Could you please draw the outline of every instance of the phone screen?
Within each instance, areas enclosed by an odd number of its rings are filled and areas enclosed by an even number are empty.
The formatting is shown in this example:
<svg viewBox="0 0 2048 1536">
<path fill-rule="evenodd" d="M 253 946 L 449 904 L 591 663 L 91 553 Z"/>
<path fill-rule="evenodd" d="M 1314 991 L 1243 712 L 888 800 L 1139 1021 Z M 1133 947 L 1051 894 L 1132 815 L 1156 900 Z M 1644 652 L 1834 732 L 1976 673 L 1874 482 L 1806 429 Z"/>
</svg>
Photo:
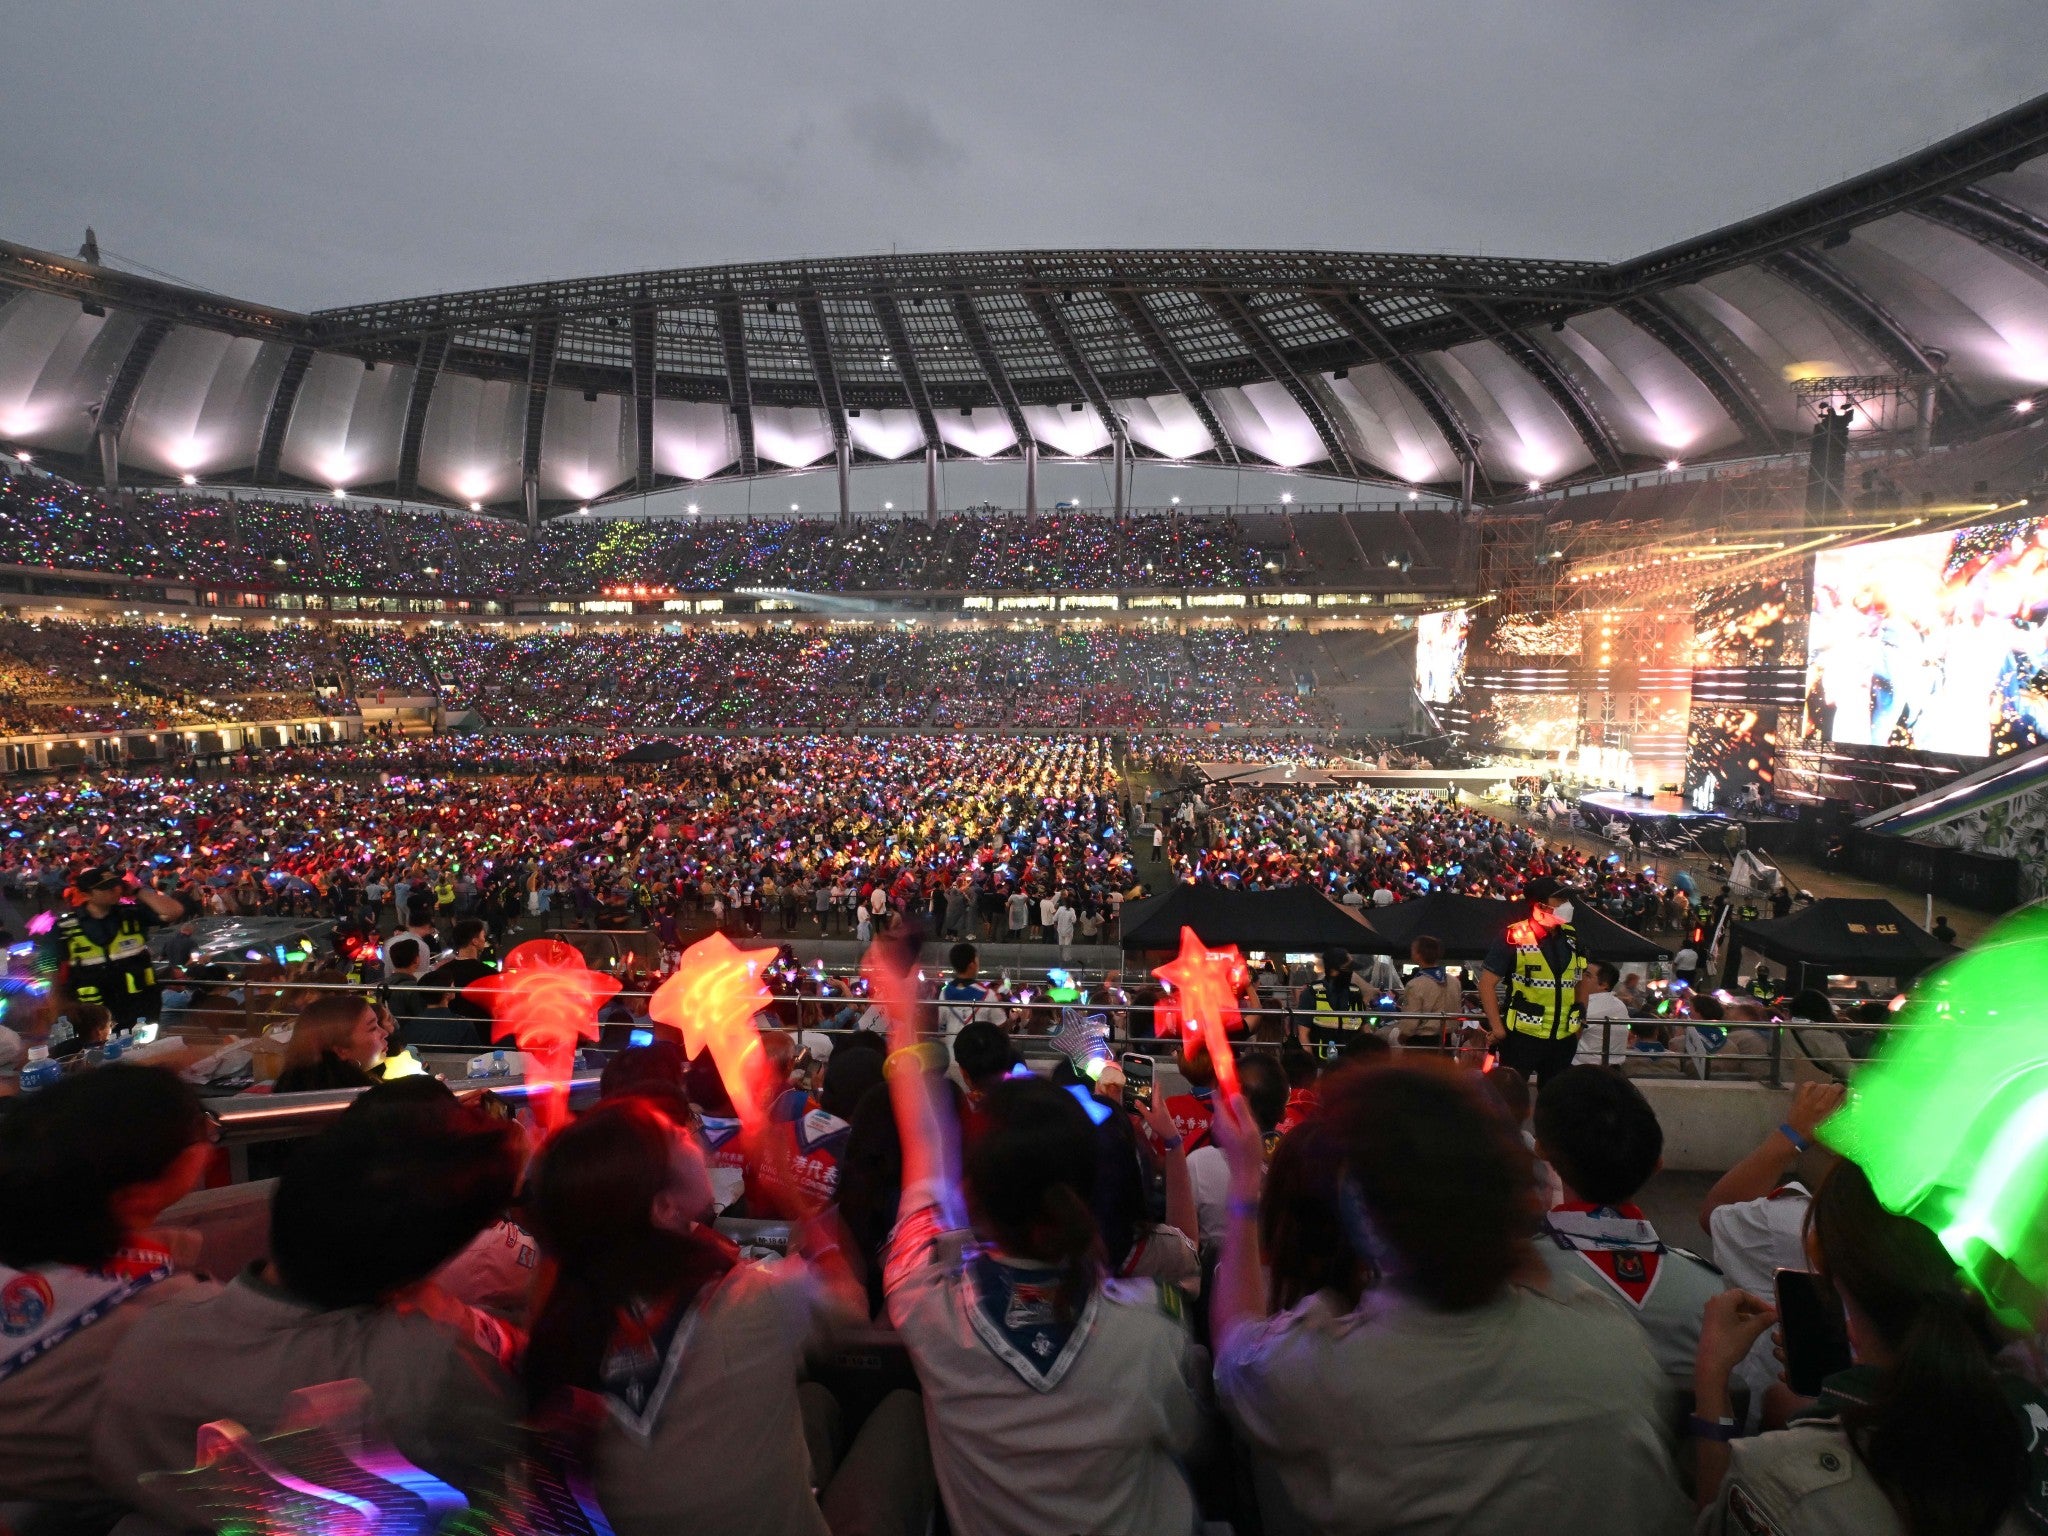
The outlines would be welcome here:
<svg viewBox="0 0 2048 1536">
<path fill-rule="evenodd" d="M 1155 1065 L 1152 1057 L 1139 1053 L 1126 1053 L 1119 1059 L 1125 1078 L 1123 1090 L 1123 1105 L 1126 1110 L 1138 1110 L 1150 1107 L 1154 1095 Z"/>
<path fill-rule="evenodd" d="M 1826 1378 L 1852 1365 L 1845 1320 L 1839 1302 L 1821 1288 L 1817 1275 L 1804 1271 L 1781 1269 L 1776 1272 L 1776 1294 L 1785 1363 L 1785 1381 L 1793 1392 L 1804 1397 L 1817 1397 Z"/>
</svg>

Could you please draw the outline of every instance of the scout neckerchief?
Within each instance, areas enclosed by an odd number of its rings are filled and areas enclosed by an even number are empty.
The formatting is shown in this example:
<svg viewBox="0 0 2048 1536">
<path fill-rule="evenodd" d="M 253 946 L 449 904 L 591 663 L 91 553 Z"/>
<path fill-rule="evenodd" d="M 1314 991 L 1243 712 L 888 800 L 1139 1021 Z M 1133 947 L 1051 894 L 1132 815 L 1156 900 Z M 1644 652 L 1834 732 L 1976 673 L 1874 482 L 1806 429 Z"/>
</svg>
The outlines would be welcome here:
<svg viewBox="0 0 2048 1536">
<path fill-rule="evenodd" d="M 156 1248 L 130 1247 L 120 1250 L 104 1267 L 92 1268 L 58 1265 L 21 1270 L 0 1266 L 0 1381 L 6 1378 L 143 1291 L 169 1279 L 175 1270 L 169 1254 Z"/>
<path fill-rule="evenodd" d="M 1078 1359 L 1093 1330 L 1101 1301 L 1092 1285 L 1079 1315 L 1063 1322 L 1059 1319 L 1057 1301 L 1063 1277 L 1059 1270 L 1007 1264 L 982 1251 L 970 1258 L 965 1273 L 969 1319 L 981 1342 L 1038 1393 L 1049 1392 L 1058 1385 Z"/>
<path fill-rule="evenodd" d="M 1544 1230 L 1560 1249 L 1577 1252 L 1632 1308 L 1642 1309 L 1655 1287 L 1666 1250 L 1654 1227 L 1636 1205 L 1596 1206 L 1586 1203 L 1566 1203 L 1553 1208 L 1545 1217 Z"/>
</svg>

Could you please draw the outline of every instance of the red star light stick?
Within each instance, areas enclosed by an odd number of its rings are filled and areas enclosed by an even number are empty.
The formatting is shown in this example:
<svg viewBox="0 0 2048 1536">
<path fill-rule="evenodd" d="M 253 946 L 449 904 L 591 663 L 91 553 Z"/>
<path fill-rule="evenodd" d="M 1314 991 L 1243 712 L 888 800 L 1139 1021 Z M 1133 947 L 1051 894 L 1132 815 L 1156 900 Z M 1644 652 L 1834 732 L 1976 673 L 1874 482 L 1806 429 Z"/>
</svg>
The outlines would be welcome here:
<svg viewBox="0 0 2048 1536">
<path fill-rule="evenodd" d="M 531 1062 L 527 1078 L 539 1088 L 534 1098 L 536 1118 L 544 1134 L 554 1131 L 566 1117 L 567 1091 L 578 1041 L 598 1039 L 597 1011 L 621 988 L 617 978 L 588 969 L 579 950 L 560 940 L 545 938 L 522 942 L 507 954 L 503 969 L 473 982 L 463 989 L 464 997 L 488 1007 L 501 1032 L 509 1032 Z"/>
<path fill-rule="evenodd" d="M 678 969 L 652 996 L 649 1012 L 654 1021 L 679 1028 L 687 1055 L 709 1048 L 731 1101 L 740 1116 L 744 1133 L 751 1136 L 766 1127 L 767 1115 L 759 1081 L 766 1065 L 765 1052 L 752 1020 L 773 999 L 759 977 L 776 952 L 772 948 L 740 949 L 721 933 L 714 933 L 683 951 Z"/>
<path fill-rule="evenodd" d="M 1206 947 L 1191 928 L 1181 928 L 1181 948 L 1175 960 L 1151 972 L 1172 988 L 1181 1024 L 1191 1044 L 1199 1037 L 1213 1064 L 1219 1088 L 1229 1097 L 1239 1092 L 1235 1059 L 1225 1030 L 1240 1019 L 1236 996 L 1248 973 L 1243 957 L 1234 945 L 1217 951 Z"/>
</svg>

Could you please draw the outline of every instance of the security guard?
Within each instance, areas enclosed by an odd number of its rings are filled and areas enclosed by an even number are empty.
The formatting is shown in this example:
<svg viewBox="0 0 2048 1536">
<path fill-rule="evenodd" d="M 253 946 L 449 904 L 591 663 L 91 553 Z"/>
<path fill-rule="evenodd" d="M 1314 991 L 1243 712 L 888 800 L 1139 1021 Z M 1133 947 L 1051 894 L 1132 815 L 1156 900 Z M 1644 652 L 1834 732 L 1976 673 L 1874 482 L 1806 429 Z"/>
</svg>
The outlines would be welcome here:
<svg viewBox="0 0 2048 1536">
<path fill-rule="evenodd" d="M 1499 1061 L 1536 1080 L 1570 1068 L 1583 1022 L 1583 1007 L 1590 987 L 1586 961 L 1578 950 L 1573 922 L 1573 890 L 1541 877 L 1529 883 L 1533 903 L 1530 918 L 1513 923 L 1485 956 L 1478 991 Z M 1501 983 L 1508 982 L 1507 1007 L 1503 1015 Z"/>
<path fill-rule="evenodd" d="M 184 904 L 145 885 L 136 885 L 133 899 L 123 898 L 124 878 L 106 867 L 97 866 L 81 871 L 72 884 L 72 904 L 61 910 L 43 941 L 45 963 L 55 972 L 54 987 L 60 999 L 107 1007 L 118 1029 L 158 1016 L 161 995 L 146 938 L 151 928 L 185 919 Z"/>
<path fill-rule="evenodd" d="M 1323 979 L 1301 989 L 1296 998 L 1297 1036 L 1306 1049 L 1320 1048 L 1331 1054 L 1345 1043 L 1359 1039 L 1367 1030 L 1364 1000 L 1355 983 L 1352 956 L 1343 948 L 1330 948 L 1322 957 Z"/>
</svg>

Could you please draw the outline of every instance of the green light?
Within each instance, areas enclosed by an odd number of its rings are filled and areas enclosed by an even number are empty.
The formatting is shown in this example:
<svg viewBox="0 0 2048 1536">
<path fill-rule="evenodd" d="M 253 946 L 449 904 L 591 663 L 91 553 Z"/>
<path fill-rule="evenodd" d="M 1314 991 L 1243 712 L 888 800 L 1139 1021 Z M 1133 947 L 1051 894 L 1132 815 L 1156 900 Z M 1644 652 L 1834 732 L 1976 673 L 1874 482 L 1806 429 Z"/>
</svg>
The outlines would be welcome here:
<svg viewBox="0 0 2048 1536">
<path fill-rule="evenodd" d="M 2009 1324 L 2033 1329 L 2048 1290 L 2048 1122 L 2048 909 L 2032 908 L 2008 917 L 1977 946 L 1924 981 L 1898 1015 L 1878 1056 L 1857 1075 L 1850 1102 L 1820 1130 L 1823 1141 L 1864 1168 L 1884 1205 L 1933 1229 L 1964 1273 Z"/>
</svg>

